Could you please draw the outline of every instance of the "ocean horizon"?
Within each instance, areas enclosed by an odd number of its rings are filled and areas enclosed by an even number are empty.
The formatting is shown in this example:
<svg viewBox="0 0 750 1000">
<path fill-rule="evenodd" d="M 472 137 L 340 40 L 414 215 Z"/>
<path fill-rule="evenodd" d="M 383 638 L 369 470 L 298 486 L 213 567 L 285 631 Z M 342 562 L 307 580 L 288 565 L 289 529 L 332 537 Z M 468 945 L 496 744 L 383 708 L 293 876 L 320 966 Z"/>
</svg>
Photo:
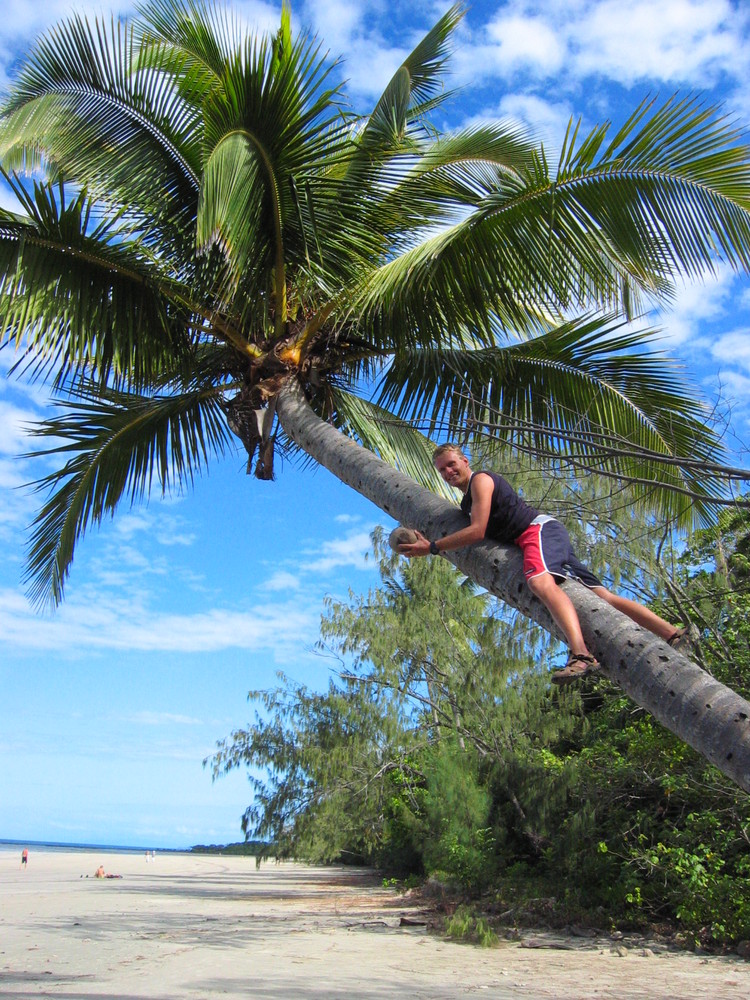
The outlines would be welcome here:
<svg viewBox="0 0 750 1000">
<path fill-rule="evenodd" d="M 0 838 L 0 853 L 19 852 L 25 848 L 44 852 L 80 851 L 80 852 L 96 850 L 101 852 L 142 854 L 148 851 L 155 851 L 159 853 L 190 853 L 191 848 L 155 848 L 145 845 L 140 846 L 91 843 L 72 843 L 56 841 L 16 840 Z"/>
</svg>

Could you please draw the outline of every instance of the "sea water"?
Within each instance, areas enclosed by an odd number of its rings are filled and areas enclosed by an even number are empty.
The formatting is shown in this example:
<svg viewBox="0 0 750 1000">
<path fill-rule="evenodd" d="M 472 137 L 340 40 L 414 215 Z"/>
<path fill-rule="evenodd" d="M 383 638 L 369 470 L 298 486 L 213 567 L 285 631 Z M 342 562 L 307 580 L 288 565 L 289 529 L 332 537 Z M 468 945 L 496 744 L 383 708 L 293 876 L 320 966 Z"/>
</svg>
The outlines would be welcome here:
<svg viewBox="0 0 750 1000">
<path fill-rule="evenodd" d="M 34 852 L 44 853 L 51 852 L 90 852 L 143 854 L 147 851 L 151 853 L 152 848 L 131 846 L 73 843 L 28 841 L 21 841 L 0 839 L 0 853 L 19 853 L 25 848 L 29 849 L 30 855 Z M 184 853 L 182 852 L 161 848 L 158 853 Z"/>
</svg>

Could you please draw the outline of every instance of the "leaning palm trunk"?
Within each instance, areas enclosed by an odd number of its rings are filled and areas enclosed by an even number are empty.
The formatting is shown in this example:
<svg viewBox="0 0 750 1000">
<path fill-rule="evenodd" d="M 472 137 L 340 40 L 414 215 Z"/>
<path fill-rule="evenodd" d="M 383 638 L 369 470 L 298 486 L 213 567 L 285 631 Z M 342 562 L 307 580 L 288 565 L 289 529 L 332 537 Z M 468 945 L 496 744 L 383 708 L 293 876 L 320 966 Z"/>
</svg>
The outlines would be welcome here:
<svg viewBox="0 0 750 1000">
<path fill-rule="evenodd" d="M 578 583 L 569 580 L 562 585 L 576 607 L 587 644 L 601 662 L 605 673 L 642 707 L 746 791 L 750 791 L 750 704 L 647 630 L 643 629 Z M 439 538 L 466 525 L 465 517 L 453 506 L 422 487 L 317 417 L 296 384 L 290 384 L 279 394 L 277 412 L 284 431 L 300 448 L 344 483 L 356 490 L 400 523 L 419 530 L 429 538 Z M 534 597 L 524 581 L 521 552 L 514 547 L 486 542 L 444 554 L 456 567 L 486 589 L 552 633 L 563 637 L 542 604 Z"/>
</svg>

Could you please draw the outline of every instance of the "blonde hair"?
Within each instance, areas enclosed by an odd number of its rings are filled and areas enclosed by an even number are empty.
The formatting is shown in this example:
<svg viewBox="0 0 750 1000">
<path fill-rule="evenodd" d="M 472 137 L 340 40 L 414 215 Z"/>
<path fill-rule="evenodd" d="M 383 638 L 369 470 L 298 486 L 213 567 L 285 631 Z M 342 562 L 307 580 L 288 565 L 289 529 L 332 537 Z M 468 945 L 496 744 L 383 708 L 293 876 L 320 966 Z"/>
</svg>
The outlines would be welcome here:
<svg viewBox="0 0 750 1000">
<path fill-rule="evenodd" d="M 457 445 L 448 441 L 436 447 L 433 452 L 433 463 L 444 454 L 451 452 L 455 453 L 465 458 L 467 457 L 461 448 Z"/>
</svg>

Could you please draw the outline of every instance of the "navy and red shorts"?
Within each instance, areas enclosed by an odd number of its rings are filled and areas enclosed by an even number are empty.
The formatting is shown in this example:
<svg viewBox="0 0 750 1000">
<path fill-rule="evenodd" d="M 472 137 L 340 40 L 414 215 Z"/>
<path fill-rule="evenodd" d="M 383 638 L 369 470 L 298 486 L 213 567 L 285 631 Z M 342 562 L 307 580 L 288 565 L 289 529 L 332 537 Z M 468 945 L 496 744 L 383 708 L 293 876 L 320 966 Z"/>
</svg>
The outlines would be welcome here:
<svg viewBox="0 0 750 1000">
<path fill-rule="evenodd" d="M 602 582 L 575 556 L 570 538 L 566 529 L 560 522 L 546 515 L 539 515 L 513 542 L 522 550 L 524 573 L 527 581 L 536 576 L 548 572 L 558 579 L 575 578 L 589 588 L 603 587 Z"/>
</svg>

